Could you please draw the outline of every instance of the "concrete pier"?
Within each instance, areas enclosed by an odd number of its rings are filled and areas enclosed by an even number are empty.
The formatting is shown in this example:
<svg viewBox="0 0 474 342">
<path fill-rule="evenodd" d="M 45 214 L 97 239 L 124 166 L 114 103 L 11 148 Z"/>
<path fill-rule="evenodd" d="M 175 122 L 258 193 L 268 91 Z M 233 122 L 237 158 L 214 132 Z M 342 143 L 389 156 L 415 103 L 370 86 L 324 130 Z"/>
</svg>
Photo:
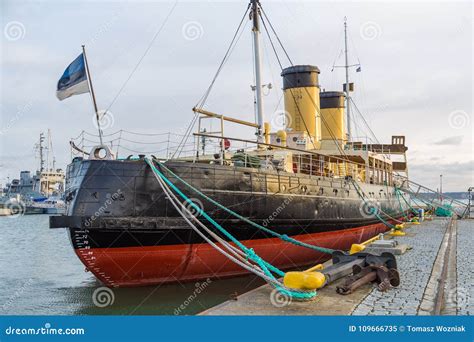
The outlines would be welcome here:
<svg viewBox="0 0 474 342">
<path fill-rule="evenodd" d="M 471 278 L 474 271 L 470 246 L 474 229 L 474 220 L 452 220 L 448 218 L 435 218 L 431 221 L 425 221 L 418 225 L 411 225 L 404 229 L 406 235 L 393 237 L 400 244 L 406 244 L 410 247 L 407 252 L 396 257 L 401 280 L 400 286 L 384 292 L 378 291 L 373 284 L 366 284 L 351 294 L 344 296 L 336 293 L 335 287 L 345 281 L 342 279 L 318 291 L 318 295 L 314 300 L 306 302 L 295 301 L 280 295 L 268 284 L 202 312 L 201 315 L 427 315 L 438 314 L 461 315 L 472 314 L 474 310 L 472 300 L 474 293 L 474 285 Z"/>
</svg>

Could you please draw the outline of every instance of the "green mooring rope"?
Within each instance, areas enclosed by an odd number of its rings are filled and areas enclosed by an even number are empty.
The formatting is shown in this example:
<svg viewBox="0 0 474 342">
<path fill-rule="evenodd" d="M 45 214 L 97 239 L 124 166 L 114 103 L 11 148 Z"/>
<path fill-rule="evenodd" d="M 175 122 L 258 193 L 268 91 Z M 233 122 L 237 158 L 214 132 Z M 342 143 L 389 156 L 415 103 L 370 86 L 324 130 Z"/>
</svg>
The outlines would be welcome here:
<svg viewBox="0 0 474 342">
<path fill-rule="evenodd" d="M 401 192 L 399 188 L 395 187 L 395 191 L 397 195 L 397 197 L 400 203 L 400 207 L 401 206 L 400 197 L 403 199 L 406 204 L 407 204 L 414 215 L 418 215 L 418 213 L 410 204 L 405 198 Z"/>
<path fill-rule="evenodd" d="M 147 159 L 144 160 L 158 176 L 192 207 L 222 233 L 227 237 L 244 252 L 249 259 L 257 263 L 266 275 L 277 282 L 279 281 L 272 275 L 272 271 L 282 277 L 286 274 L 276 267 L 267 262 L 257 255 L 252 248 L 248 248 L 239 241 L 213 219 L 198 206 L 180 190 L 162 173 Z M 314 297 L 317 295 L 317 291 L 299 292 L 293 291 L 277 285 L 277 289 L 281 292 L 291 297 L 302 299 L 309 299 Z"/>
<path fill-rule="evenodd" d="M 399 205 L 400 210 L 402 211 L 403 215 L 407 222 L 408 220 L 409 222 L 409 219 L 407 215 L 406 215 L 404 210 L 403 209 L 402 203 L 400 199 L 400 196 L 396 187 L 395 188 L 395 192 Z"/>
<path fill-rule="evenodd" d="M 315 250 L 323 253 L 332 254 L 335 250 L 327 248 L 313 245 L 302 242 L 290 237 L 285 234 L 280 234 L 274 231 L 254 222 L 247 218 L 242 216 L 209 197 L 191 185 L 171 171 L 171 170 L 161 163 L 160 162 L 160 166 L 162 167 L 174 177 L 195 192 L 213 204 L 232 215 L 242 220 L 256 228 L 260 229 L 274 236 L 279 238 L 284 241 L 303 247 Z"/>
<path fill-rule="evenodd" d="M 391 229 L 395 228 L 395 225 L 390 224 L 390 223 L 382 218 L 377 212 L 376 208 L 371 207 L 370 212 L 385 225 L 389 228 Z M 364 195 L 359 191 L 360 189 L 359 187 L 353 179 L 352 182 L 359 196 L 363 200 L 365 204 L 368 204 L 364 197 Z"/>
</svg>

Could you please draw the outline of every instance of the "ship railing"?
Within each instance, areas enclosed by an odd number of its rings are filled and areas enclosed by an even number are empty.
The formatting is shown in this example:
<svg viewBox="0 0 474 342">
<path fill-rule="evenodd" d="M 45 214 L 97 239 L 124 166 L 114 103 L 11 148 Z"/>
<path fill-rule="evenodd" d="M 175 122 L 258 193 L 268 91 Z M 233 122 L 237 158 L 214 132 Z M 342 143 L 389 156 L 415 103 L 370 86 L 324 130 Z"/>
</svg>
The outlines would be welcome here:
<svg viewBox="0 0 474 342">
<path fill-rule="evenodd" d="M 112 133 L 103 134 L 103 144 L 109 147 L 118 159 L 125 158 L 129 156 L 136 156 L 141 154 L 152 155 L 161 160 L 178 159 L 190 159 L 195 160 L 203 156 L 209 156 L 213 157 L 220 153 L 225 143 L 222 139 L 200 139 L 199 143 L 191 136 L 172 132 L 164 133 L 141 132 L 141 133 L 124 130 L 120 130 Z M 78 136 L 70 139 L 71 151 L 71 159 L 78 156 L 85 158 L 94 147 L 100 145 L 99 135 L 93 133 L 82 131 Z M 256 144 L 240 143 L 232 142 L 231 146 L 224 147 L 224 150 L 228 152 L 246 151 L 256 148 Z"/>
<path fill-rule="evenodd" d="M 303 154 L 298 154 L 293 156 L 293 171 L 314 176 L 320 176 L 338 179 L 344 179 L 351 178 L 356 181 L 382 185 L 393 185 L 393 176 L 391 171 L 378 166 L 369 166 L 359 163 L 348 161 L 338 157 L 325 155 Z"/>
<path fill-rule="evenodd" d="M 332 155 L 328 155 L 296 148 L 260 142 L 258 144 L 260 148 L 265 147 L 277 151 L 279 150 L 292 152 L 298 159 L 291 161 L 285 161 L 283 169 L 288 170 L 288 163 L 292 164 L 289 171 L 299 173 L 308 173 L 312 175 L 322 175 L 336 178 L 343 178 L 350 177 L 353 179 L 372 184 L 385 185 L 393 185 L 393 169 L 390 163 L 375 159 L 360 161 L 352 160 L 350 156 Z M 255 142 L 250 140 L 223 136 L 221 137 L 213 135 L 208 132 L 194 133 L 195 137 L 207 137 L 228 140 L 235 142 Z M 313 166 L 317 158 L 321 158 L 324 163 L 318 170 L 318 166 Z M 305 158 L 310 158 L 309 166 Z"/>
<path fill-rule="evenodd" d="M 397 183 L 403 190 L 411 195 L 411 197 L 429 207 L 435 207 L 433 208 L 441 207 L 449 210 L 453 210 L 459 217 L 465 217 L 468 211 L 468 204 L 449 196 L 436 190 L 431 189 L 425 186 L 410 180 L 408 178 L 401 175 L 396 175 L 395 178 Z"/>
<path fill-rule="evenodd" d="M 387 149 L 384 145 L 370 137 L 366 136 L 352 136 L 352 138 L 351 138 L 353 142 L 359 142 L 359 144 L 354 143 L 350 144 L 346 144 L 345 147 L 346 150 L 359 151 L 373 151 L 373 145 L 380 146 L 380 151 L 377 151 L 381 154 L 384 155 L 387 159 L 391 160 L 391 153 L 390 149 Z"/>
<path fill-rule="evenodd" d="M 110 148 L 115 154 L 117 158 L 127 157 L 131 155 L 147 154 L 154 155 L 158 158 L 163 159 L 168 159 L 179 149 L 183 155 L 192 154 L 193 145 L 193 141 L 185 141 L 185 135 L 170 132 L 164 133 L 141 132 L 141 133 L 124 130 L 120 130 L 112 133 L 103 134 L 103 138 L 102 143 Z M 91 149 L 96 146 L 100 145 L 100 141 L 98 135 L 83 130 L 77 137 L 71 139 L 71 157 L 81 156 L 86 157 Z"/>
<path fill-rule="evenodd" d="M 365 144 L 356 145 L 346 144 L 346 149 L 355 150 L 355 151 L 359 150 L 363 151 L 367 151 L 368 149 L 367 147 L 373 144 L 377 144 L 374 140 L 367 136 L 352 136 L 350 141 L 357 142 L 364 142 L 365 140 Z"/>
<path fill-rule="evenodd" d="M 218 163 L 229 162 L 230 156 L 237 152 L 243 152 L 244 156 L 250 156 L 257 157 L 261 160 L 260 165 L 265 168 L 337 179 L 345 179 L 349 177 L 355 180 L 375 184 L 392 185 L 392 176 L 388 171 L 376 166 L 367 166 L 345 160 L 339 157 L 314 154 L 303 154 L 297 153 L 293 155 L 290 169 L 286 162 L 276 160 L 272 154 L 266 155 L 255 153 L 257 146 L 256 142 L 234 140 L 226 142 L 226 139 L 197 136 L 193 137 L 171 132 L 165 133 L 159 133 L 145 132 L 139 133 L 126 130 L 121 130 L 103 135 L 103 144 L 107 145 L 115 154 L 119 160 L 131 156 L 137 156 L 141 154 L 152 155 L 161 160 L 182 159 L 193 161 L 214 161 Z M 98 135 L 84 131 L 76 137 L 71 139 L 71 158 L 79 156 L 85 158 L 92 149 L 100 144 Z M 246 159 L 244 165 L 250 164 Z M 225 151 L 224 156 L 221 151 Z"/>
</svg>

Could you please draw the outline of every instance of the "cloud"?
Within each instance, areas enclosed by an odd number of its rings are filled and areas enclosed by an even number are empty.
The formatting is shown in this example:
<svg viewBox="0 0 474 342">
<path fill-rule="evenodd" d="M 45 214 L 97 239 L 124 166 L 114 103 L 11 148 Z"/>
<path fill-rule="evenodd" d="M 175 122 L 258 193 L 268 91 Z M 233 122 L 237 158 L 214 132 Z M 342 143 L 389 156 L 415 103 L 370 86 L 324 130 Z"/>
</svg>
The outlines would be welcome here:
<svg viewBox="0 0 474 342">
<path fill-rule="evenodd" d="M 424 181 L 428 174 L 435 183 L 437 170 L 433 157 L 438 157 L 445 163 L 468 160 L 472 155 L 470 126 L 448 134 L 449 113 L 459 109 L 472 114 L 472 35 L 466 15 L 471 12 L 472 4 L 456 2 L 436 4 L 382 2 L 377 7 L 370 3 L 330 2 L 321 1 L 286 3 L 267 1 L 263 5 L 282 41 L 295 64 L 315 64 L 321 68 L 320 83 L 329 90 L 340 89 L 345 77 L 342 67 L 330 72 L 338 52 L 343 46 L 341 32 L 344 15 L 349 17 L 349 30 L 357 51 L 351 47 L 351 64 L 358 58 L 363 65 L 363 73 L 357 73 L 351 68 L 351 79 L 357 86 L 352 97 L 378 138 L 388 142 L 392 134 L 406 135 L 410 160 L 430 167 L 417 173 L 415 164 L 410 163 L 412 177 Z M 4 164 L 0 171 L 0 180 L 6 176 L 17 177 L 20 170 L 37 168 L 34 155 L 23 157 L 24 151 L 31 151 L 41 132 L 51 128 L 57 165 L 63 167 L 70 161 L 69 139 L 83 130 L 95 132 L 92 120 L 93 112 L 89 94 L 78 96 L 59 103 L 55 96 L 56 82 L 66 67 L 80 52 L 82 43 L 86 44 L 99 109 L 107 108 L 135 67 L 173 5 L 173 1 L 106 2 L 4 1 L 4 22 L 19 21 L 27 28 L 25 38 L 15 41 L 6 40 L 1 26 L 0 129 L 9 128 L 0 138 L 0 158 Z M 191 109 L 206 90 L 214 75 L 246 7 L 246 1 L 181 1 L 111 109 L 114 114 L 116 130 L 122 128 L 138 132 L 159 133 L 184 131 L 193 116 Z M 249 121 L 254 119 L 253 94 L 249 85 L 254 84 L 250 22 L 246 20 L 246 28 L 212 91 L 207 108 Z M 266 35 L 262 33 L 263 81 L 274 85 L 274 89 L 263 99 L 267 120 L 276 110 L 282 109 L 280 69 Z M 383 30 L 375 40 L 364 40 L 359 29 L 367 22 L 376 22 Z M 200 39 L 190 40 L 183 34 L 183 27 L 189 22 L 198 22 L 202 29 Z M 456 175 L 462 189 L 471 182 L 469 165 L 457 165 L 464 176 Z M 465 135 L 461 146 L 454 141 L 435 141 L 451 134 Z M 226 131 L 237 137 L 253 136 L 253 131 L 230 129 L 226 126 Z M 85 17 L 80 25 L 69 25 L 75 17 Z M 357 129 L 365 131 L 360 118 L 354 116 Z M 419 54 L 420 41 L 423 41 L 423 54 Z M 26 111 L 20 110 L 30 103 L 32 107 Z M 342 55 L 335 65 L 344 64 Z M 444 145 L 441 153 L 437 142 Z M 283 58 L 283 67 L 289 63 Z"/>
<path fill-rule="evenodd" d="M 433 143 L 436 145 L 439 145 L 456 146 L 461 144 L 464 138 L 463 134 L 459 136 L 453 136 L 442 139 Z"/>
<path fill-rule="evenodd" d="M 413 165 L 409 165 L 410 179 L 416 182 L 424 185 L 432 189 L 435 189 L 439 187 L 439 175 L 443 174 L 443 188 L 447 191 L 465 191 L 469 186 L 473 186 L 474 182 L 474 160 L 465 161 L 450 163 L 422 163 Z"/>
</svg>

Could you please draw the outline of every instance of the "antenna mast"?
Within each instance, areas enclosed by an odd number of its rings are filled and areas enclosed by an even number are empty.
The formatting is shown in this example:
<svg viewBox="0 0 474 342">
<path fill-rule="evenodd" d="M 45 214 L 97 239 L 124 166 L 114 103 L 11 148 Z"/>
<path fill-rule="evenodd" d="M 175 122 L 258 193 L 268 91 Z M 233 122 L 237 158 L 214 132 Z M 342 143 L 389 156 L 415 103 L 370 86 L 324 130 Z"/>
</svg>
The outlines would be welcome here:
<svg viewBox="0 0 474 342">
<path fill-rule="evenodd" d="M 252 31 L 253 35 L 254 53 L 254 62 L 256 83 L 255 85 L 256 103 L 257 125 L 258 125 L 257 132 L 257 142 L 263 142 L 263 130 L 264 120 L 262 93 L 261 70 L 260 43 L 259 13 L 259 0 L 251 0 L 251 20 L 253 20 L 253 24 Z"/>
<path fill-rule="evenodd" d="M 50 170 L 50 160 L 51 142 L 51 133 L 49 128 L 48 130 L 47 141 L 47 145 L 46 150 L 47 148 L 46 157 L 46 171 L 49 172 Z"/>
<path fill-rule="evenodd" d="M 44 170 L 44 162 L 43 147 L 44 137 L 44 133 L 41 132 L 40 135 L 39 142 L 39 146 L 40 164 L 40 172 L 43 172 Z"/>
<path fill-rule="evenodd" d="M 348 139 L 349 143 L 352 139 L 351 130 L 351 124 L 350 101 L 350 90 L 349 77 L 349 73 L 348 50 L 347 27 L 347 17 L 345 17 L 344 20 L 344 25 L 345 47 L 345 69 L 346 81 L 344 89 L 346 97 L 346 103 L 347 129 Z"/>
</svg>

